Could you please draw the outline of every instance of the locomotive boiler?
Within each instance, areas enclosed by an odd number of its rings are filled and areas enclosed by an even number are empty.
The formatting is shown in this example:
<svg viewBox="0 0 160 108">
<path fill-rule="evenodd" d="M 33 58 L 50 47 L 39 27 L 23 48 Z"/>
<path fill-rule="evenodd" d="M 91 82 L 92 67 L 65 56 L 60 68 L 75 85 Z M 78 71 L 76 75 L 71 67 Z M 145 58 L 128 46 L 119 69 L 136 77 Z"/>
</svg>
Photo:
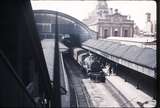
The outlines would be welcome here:
<svg viewBox="0 0 160 108">
<path fill-rule="evenodd" d="M 102 68 L 100 60 L 97 56 L 97 55 L 94 54 L 83 49 L 79 48 L 75 48 L 73 52 L 74 54 L 73 56 L 74 58 L 81 67 L 82 72 L 86 74 L 92 81 L 99 82 L 105 82 L 105 74 L 102 70 Z"/>
</svg>

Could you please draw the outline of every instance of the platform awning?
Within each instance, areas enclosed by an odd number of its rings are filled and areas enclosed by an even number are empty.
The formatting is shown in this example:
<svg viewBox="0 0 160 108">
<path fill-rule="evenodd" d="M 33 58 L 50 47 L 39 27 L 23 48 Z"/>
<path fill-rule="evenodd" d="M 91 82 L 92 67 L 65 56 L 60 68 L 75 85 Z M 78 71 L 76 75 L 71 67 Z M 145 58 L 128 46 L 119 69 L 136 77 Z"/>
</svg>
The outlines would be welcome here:
<svg viewBox="0 0 160 108">
<path fill-rule="evenodd" d="M 155 73 L 156 65 L 156 50 L 151 48 L 144 48 L 138 47 L 134 45 L 130 45 L 122 44 L 119 42 L 114 42 L 110 40 L 95 40 L 91 39 L 87 41 L 85 41 L 82 45 L 82 47 L 93 52 L 105 57 L 105 58 L 110 59 L 110 60 L 120 64 L 137 71 L 154 78 L 156 77 Z"/>
</svg>

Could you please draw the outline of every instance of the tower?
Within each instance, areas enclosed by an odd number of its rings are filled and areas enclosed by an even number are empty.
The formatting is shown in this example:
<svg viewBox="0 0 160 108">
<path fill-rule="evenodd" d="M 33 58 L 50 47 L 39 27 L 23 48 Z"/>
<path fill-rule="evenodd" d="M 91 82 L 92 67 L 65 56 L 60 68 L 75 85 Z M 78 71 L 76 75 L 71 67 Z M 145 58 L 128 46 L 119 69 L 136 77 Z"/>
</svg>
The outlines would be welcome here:
<svg viewBox="0 0 160 108">
<path fill-rule="evenodd" d="M 145 14 L 146 16 L 146 22 L 150 22 L 151 20 L 151 13 L 147 13 Z"/>
<path fill-rule="evenodd" d="M 151 20 L 151 13 L 146 12 L 148 13 L 145 14 L 146 16 L 145 29 L 146 33 L 149 34 L 153 33 L 153 26 Z"/>
<path fill-rule="evenodd" d="M 102 1 L 98 1 L 96 8 L 96 11 L 98 18 L 104 18 L 109 12 L 108 8 L 108 4 L 107 4 L 106 0 Z"/>
</svg>

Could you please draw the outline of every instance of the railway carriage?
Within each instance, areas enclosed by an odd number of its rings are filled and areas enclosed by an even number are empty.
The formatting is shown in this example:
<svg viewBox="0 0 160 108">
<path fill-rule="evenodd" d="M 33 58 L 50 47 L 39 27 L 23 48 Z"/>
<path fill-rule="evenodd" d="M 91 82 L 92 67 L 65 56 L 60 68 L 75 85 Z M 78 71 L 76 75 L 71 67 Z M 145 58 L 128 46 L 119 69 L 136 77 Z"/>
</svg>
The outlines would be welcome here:
<svg viewBox="0 0 160 108">
<path fill-rule="evenodd" d="M 78 56 L 83 53 L 87 52 L 87 51 L 81 48 L 74 48 L 73 53 L 73 57 L 77 62 L 78 60 Z"/>
<path fill-rule="evenodd" d="M 86 52 L 81 54 L 78 56 L 78 58 L 77 62 L 82 66 L 84 65 L 84 59 L 90 55 L 88 54 L 90 53 Z"/>
</svg>

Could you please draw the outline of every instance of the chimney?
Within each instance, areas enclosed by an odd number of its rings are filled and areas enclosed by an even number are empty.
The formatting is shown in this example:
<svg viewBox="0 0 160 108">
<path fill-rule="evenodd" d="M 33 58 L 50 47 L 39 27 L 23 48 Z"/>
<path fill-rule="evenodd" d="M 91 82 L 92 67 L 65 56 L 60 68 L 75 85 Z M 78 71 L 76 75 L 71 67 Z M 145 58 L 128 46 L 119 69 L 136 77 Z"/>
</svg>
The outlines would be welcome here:
<svg viewBox="0 0 160 108">
<path fill-rule="evenodd" d="M 110 14 L 113 14 L 113 8 L 110 8 Z"/>
<path fill-rule="evenodd" d="M 151 20 L 151 13 L 147 12 L 146 15 L 146 22 L 150 22 Z"/>
<path fill-rule="evenodd" d="M 129 14 L 128 16 L 128 20 L 131 20 L 131 16 Z"/>
<path fill-rule="evenodd" d="M 115 13 L 118 13 L 118 9 L 115 9 Z"/>
</svg>

